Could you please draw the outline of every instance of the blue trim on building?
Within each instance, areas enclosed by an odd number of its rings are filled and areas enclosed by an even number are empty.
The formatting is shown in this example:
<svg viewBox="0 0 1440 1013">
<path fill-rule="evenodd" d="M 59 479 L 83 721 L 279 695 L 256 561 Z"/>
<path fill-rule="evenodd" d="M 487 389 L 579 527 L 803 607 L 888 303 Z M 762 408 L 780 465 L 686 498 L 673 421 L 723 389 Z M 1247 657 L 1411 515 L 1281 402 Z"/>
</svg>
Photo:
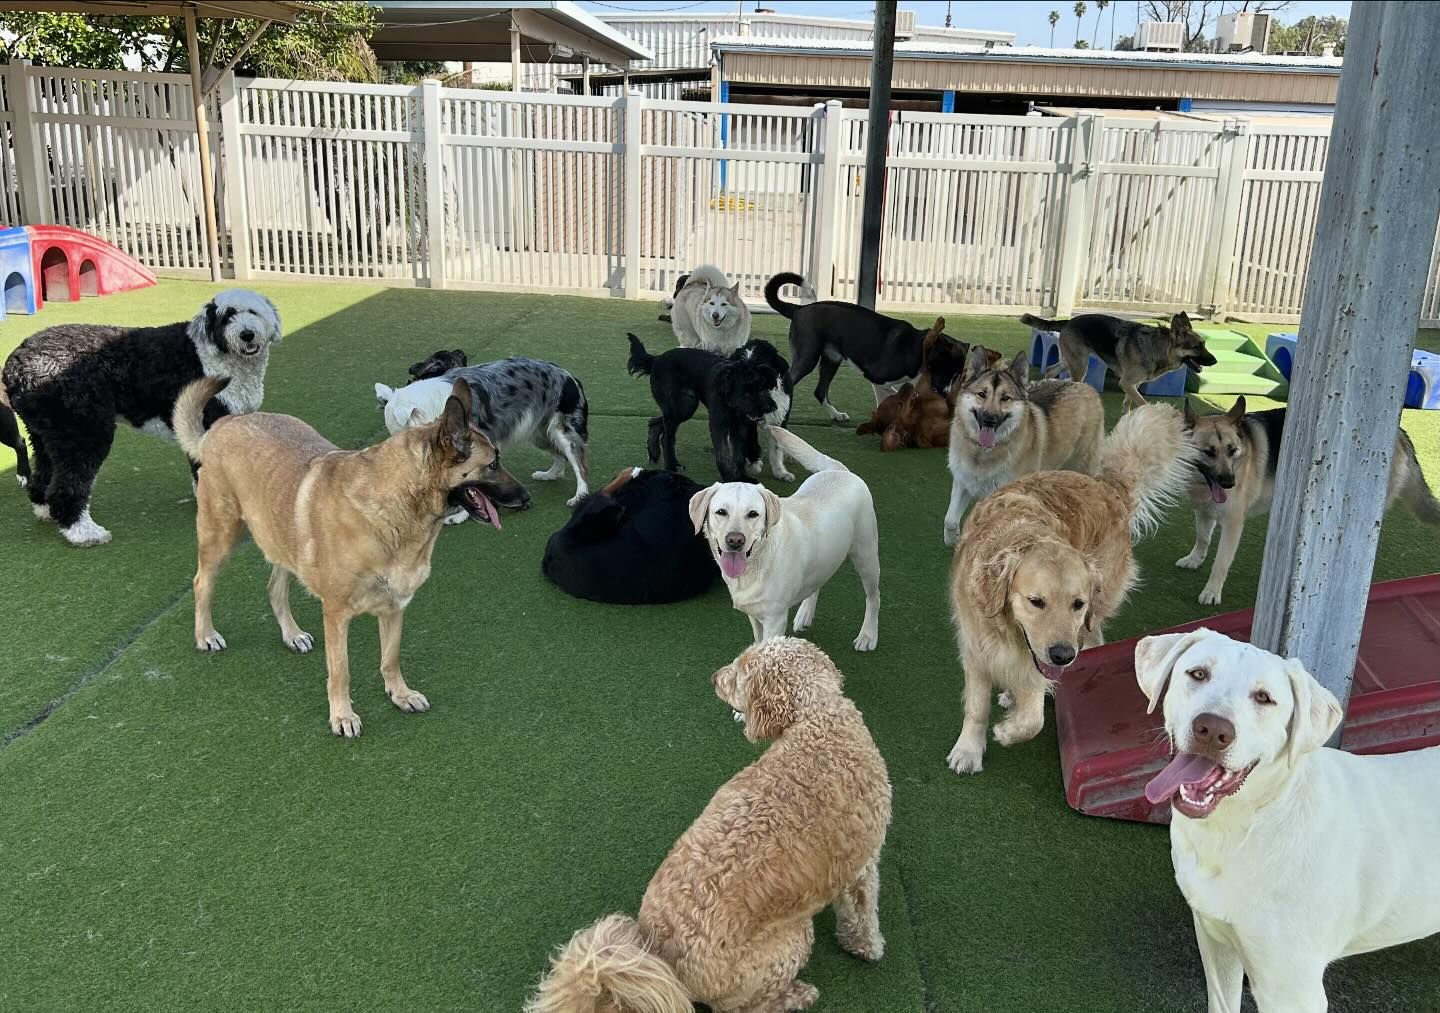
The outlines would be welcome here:
<svg viewBox="0 0 1440 1013">
<path fill-rule="evenodd" d="M 1192 108 L 1192 99 L 1188 97 L 1184 97 L 1179 100 L 1179 111 L 1184 112 L 1190 112 Z"/>
<path fill-rule="evenodd" d="M 947 90 L 942 93 L 942 104 L 941 111 L 945 113 L 953 113 L 955 105 L 955 90 Z"/>
<path fill-rule="evenodd" d="M 729 116 L 722 113 L 720 127 L 720 138 L 721 148 L 728 147 L 728 138 Z M 722 159 L 719 166 L 720 178 L 720 189 L 723 194 L 726 190 L 728 162 Z M 719 100 L 722 104 L 729 102 L 730 82 L 722 80 L 720 83 Z"/>
</svg>

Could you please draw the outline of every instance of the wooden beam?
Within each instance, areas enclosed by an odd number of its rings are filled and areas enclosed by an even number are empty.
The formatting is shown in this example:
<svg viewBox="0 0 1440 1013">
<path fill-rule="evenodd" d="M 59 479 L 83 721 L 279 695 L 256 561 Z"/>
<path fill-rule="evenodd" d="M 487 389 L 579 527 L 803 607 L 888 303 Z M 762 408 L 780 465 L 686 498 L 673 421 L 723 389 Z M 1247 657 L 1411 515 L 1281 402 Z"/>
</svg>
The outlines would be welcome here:
<svg viewBox="0 0 1440 1013">
<path fill-rule="evenodd" d="M 221 281 L 214 174 L 210 154 L 209 136 L 198 44 L 195 8 L 187 5 L 184 12 L 187 51 L 190 70 L 194 116 L 196 126 L 204 215 L 204 227 L 212 283 Z"/>
<path fill-rule="evenodd" d="M 861 245 L 857 281 L 857 302 L 873 310 L 877 299 L 882 234 L 892 75 L 893 71 L 896 17 L 896 0 L 877 0 L 874 13 L 872 70 L 870 83 L 865 172 L 862 210 Z"/>
<path fill-rule="evenodd" d="M 268 28 L 271 22 L 267 20 L 260 20 L 238 50 L 227 62 L 217 75 L 213 77 L 205 87 L 205 94 L 209 94 L 226 74 L 230 73 L 238 62 L 252 47 Z"/>
<path fill-rule="evenodd" d="M 1287 418 L 1263 562 L 1253 633 L 1254 644 L 1283 656 L 1296 657 L 1343 703 L 1348 699 L 1370 584 L 1396 432 L 1440 202 L 1440 148 L 1433 113 L 1440 105 L 1440 74 L 1435 73 L 1434 54 L 1440 50 L 1440 12 L 1427 2 L 1388 0 L 1353 5 L 1322 190 L 1315 242 L 1304 299 Z"/>
</svg>

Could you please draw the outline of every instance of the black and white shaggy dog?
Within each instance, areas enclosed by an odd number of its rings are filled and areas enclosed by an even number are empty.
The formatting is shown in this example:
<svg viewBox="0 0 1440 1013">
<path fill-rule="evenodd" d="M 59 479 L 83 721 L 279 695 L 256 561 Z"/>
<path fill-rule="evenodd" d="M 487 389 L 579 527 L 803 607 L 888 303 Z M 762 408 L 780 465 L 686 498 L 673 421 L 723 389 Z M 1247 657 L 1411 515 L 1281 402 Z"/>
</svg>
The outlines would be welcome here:
<svg viewBox="0 0 1440 1013">
<path fill-rule="evenodd" d="M 564 478 L 567 461 L 576 476 L 576 492 L 566 505 L 572 507 L 588 495 L 588 404 L 581 381 L 563 367 L 548 361 L 515 357 L 484 364 L 453 369 L 442 375 L 447 382 L 463 379 L 473 391 L 472 416 L 476 426 L 502 451 L 527 442 L 552 454 L 551 468 L 531 474 L 534 480 L 549 481 Z"/>
<path fill-rule="evenodd" d="M 9 356 L 0 375 L 9 403 L 28 429 L 33 457 L 28 493 L 37 518 L 54 521 L 70 544 L 84 546 L 108 543 L 111 534 L 91 518 L 88 505 L 95 477 L 109 453 L 119 420 L 149 434 L 174 439 L 169 423 L 178 395 L 188 384 L 204 376 L 228 378 L 231 382 L 204 410 L 206 427 L 225 414 L 253 412 L 261 406 L 270 346 L 281 339 L 280 318 L 271 301 L 246 289 L 221 291 L 190 320 L 152 328 L 73 324 L 48 328 L 29 337 Z"/>
<path fill-rule="evenodd" d="M 649 376 L 652 395 L 663 414 L 649 421 L 648 452 L 652 464 L 663 459 L 663 466 L 670 471 L 684 470 L 676 458 L 675 444 L 678 427 L 693 416 L 701 403 L 707 408 L 716 468 L 723 482 L 754 481 L 762 467 L 757 425 L 775 414 L 788 414 L 788 397 L 783 392 L 783 358 L 778 371 L 773 360 L 781 357 L 767 342 L 753 341 L 727 356 L 697 348 L 678 348 L 652 356 L 635 334 L 627 334 L 631 349 L 627 367 L 632 376 Z M 783 458 L 772 454 L 772 469 L 778 464 L 777 477 L 793 477 L 784 472 Z M 765 344 L 770 355 L 758 348 Z"/>
<path fill-rule="evenodd" d="M 785 285 L 805 286 L 801 275 L 786 272 L 773 276 L 765 287 L 765 298 L 773 310 L 790 320 L 789 336 L 792 358 L 789 376 L 793 386 L 819 366 L 819 377 L 814 395 L 835 422 L 847 422 L 850 416 L 831 405 L 828 395 L 831 383 L 843 361 L 852 361 L 874 388 L 877 405 L 905 381 L 913 381 L 922 369 L 922 350 L 928 330 L 899 319 L 888 317 L 854 303 L 830 300 L 801 304 L 785 303 L 778 294 Z M 945 334 L 927 359 L 936 393 L 944 393 L 957 374 L 962 373 L 969 347 Z"/>
<path fill-rule="evenodd" d="M 714 584 L 718 573 L 705 539 L 695 532 L 689 516 L 689 500 L 703 487 L 683 475 L 669 471 L 626 468 L 609 484 L 578 505 L 565 525 L 549 538 L 542 563 L 542 573 L 564 592 L 578 598 L 614 604 L 652 604 L 674 602 L 701 595 Z"/>
</svg>

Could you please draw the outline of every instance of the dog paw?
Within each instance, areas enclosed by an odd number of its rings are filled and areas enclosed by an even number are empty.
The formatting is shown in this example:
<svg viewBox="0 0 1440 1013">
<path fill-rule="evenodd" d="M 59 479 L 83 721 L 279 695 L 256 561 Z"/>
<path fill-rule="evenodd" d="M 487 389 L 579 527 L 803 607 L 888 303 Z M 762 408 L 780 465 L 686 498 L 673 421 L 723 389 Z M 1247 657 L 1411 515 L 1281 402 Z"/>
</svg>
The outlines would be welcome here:
<svg viewBox="0 0 1440 1013">
<path fill-rule="evenodd" d="M 388 693 L 393 704 L 402 711 L 408 713 L 415 713 L 428 711 L 430 707 L 428 700 L 423 694 L 408 687 L 402 690 Z"/>
<path fill-rule="evenodd" d="M 780 998 L 780 1008 L 786 1011 L 797 1011 L 809 1009 L 818 1001 L 819 993 L 817 988 L 811 984 L 796 980 L 791 983 Z"/>
<path fill-rule="evenodd" d="M 464 523 L 471 518 L 468 513 L 463 509 L 459 509 L 447 514 L 443 519 L 443 524 L 447 526 L 452 526 Z"/>
<path fill-rule="evenodd" d="M 332 732 L 335 736 L 347 738 L 358 738 L 361 734 L 362 723 L 359 715 L 352 710 L 343 713 L 332 714 L 329 719 Z"/>
<path fill-rule="evenodd" d="M 1204 560 L 1204 556 L 1196 556 L 1193 552 L 1175 561 L 1175 567 L 1186 569 L 1198 569 L 1202 564 Z"/>
<path fill-rule="evenodd" d="M 587 490 L 582 492 L 578 492 L 566 501 L 566 506 L 572 508 L 588 497 L 589 493 Z"/>
<path fill-rule="evenodd" d="M 225 639 L 217 632 L 212 630 L 208 634 L 198 637 L 196 641 L 197 649 L 203 652 L 218 652 L 224 650 L 227 646 Z"/>
<path fill-rule="evenodd" d="M 1015 715 L 998 723 L 993 730 L 993 736 L 996 742 L 1003 746 L 1009 746 L 1030 740 L 1040 733 L 1043 727 L 1043 723 L 1035 723 L 1031 721 L 1022 721 Z"/>
<path fill-rule="evenodd" d="M 1202 590 L 1198 599 L 1199 603 L 1206 605 L 1217 605 L 1221 603 L 1222 589 L 1207 587 Z"/>
<path fill-rule="evenodd" d="M 292 651 L 302 654 L 307 653 L 314 648 L 314 639 L 311 634 L 300 630 L 295 635 L 287 637 L 282 635 L 283 642 Z"/>
<path fill-rule="evenodd" d="M 952 548 L 957 544 L 959 535 L 959 526 L 946 523 L 943 530 L 943 539 L 945 545 Z"/>
<path fill-rule="evenodd" d="M 853 646 L 856 651 L 867 652 L 875 650 L 878 643 L 878 633 L 866 631 L 862 630 L 853 643 Z"/>
<path fill-rule="evenodd" d="M 16 478 L 17 482 L 22 489 L 28 488 L 29 484 L 29 480 L 27 476 L 19 475 L 17 473 Z"/>
<path fill-rule="evenodd" d="M 795 475 L 787 470 L 780 469 L 773 472 L 775 478 L 780 481 L 791 482 L 795 481 Z"/>
<path fill-rule="evenodd" d="M 885 943 L 882 936 L 877 932 L 872 936 L 860 938 L 852 937 L 842 933 L 837 933 L 837 943 L 850 955 L 869 962 L 875 962 L 883 958 L 885 947 Z"/>
<path fill-rule="evenodd" d="M 32 511 L 36 519 L 43 521 L 51 521 L 52 519 L 48 504 L 42 503 L 32 503 Z"/>
<path fill-rule="evenodd" d="M 948 755 L 946 761 L 948 768 L 957 773 L 978 773 L 982 771 L 983 749 L 972 749 L 957 742 Z"/>
<path fill-rule="evenodd" d="M 848 413 L 841 411 L 833 411 L 831 417 L 833 423 L 844 425 L 849 423 L 850 417 Z"/>
<path fill-rule="evenodd" d="M 1000 693 L 997 698 L 997 702 L 1002 709 L 1008 710 L 1012 708 L 1014 704 L 1014 697 L 1010 690 L 1005 690 Z"/>
<path fill-rule="evenodd" d="M 763 469 L 760 461 L 751 462 L 747 461 L 745 464 L 745 471 L 750 477 L 758 479 L 762 474 Z"/>
<path fill-rule="evenodd" d="M 540 481 L 552 481 L 563 477 L 563 471 L 557 471 L 553 469 L 539 470 L 531 473 L 532 479 Z"/>
</svg>

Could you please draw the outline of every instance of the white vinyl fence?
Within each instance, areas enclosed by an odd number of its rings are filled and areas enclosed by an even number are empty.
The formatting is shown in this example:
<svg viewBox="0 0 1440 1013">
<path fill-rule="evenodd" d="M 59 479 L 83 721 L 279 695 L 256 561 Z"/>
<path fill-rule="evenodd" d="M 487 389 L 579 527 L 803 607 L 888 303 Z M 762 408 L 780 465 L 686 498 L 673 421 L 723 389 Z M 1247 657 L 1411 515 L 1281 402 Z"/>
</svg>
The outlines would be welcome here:
<svg viewBox="0 0 1440 1013">
<path fill-rule="evenodd" d="M 808 108 L 445 89 L 433 81 L 412 88 L 225 77 L 207 97 L 219 193 L 222 267 L 239 279 L 270 276 L 363 279 L 399 284 L 654 297 L 699 263 L 717 263 L 756 301 L 765 281 L 780 270 L 802 273 L 822 297 L 854 298 L 859 250 L 867 114 L 833 104 Z M 1328 143 L 1328 126 L 1141 119 L 1119 112 L 1066 118 L 897 113 L 892 121 L 881 257 L 882 307 L 1012 312 L 1114 308 L 1158 312 L 1181 309 L 1283 321 L 1299 315 Z M 19 61 L 0 73 L 0 213 L 5 223 L 54 222 L 96 233 L 159 272 L 209 272 L 188 77 L 31 67 Z M 1427 326 L 1440 326 L 1439 233 L 1420 316 Z"/>
</svg>

